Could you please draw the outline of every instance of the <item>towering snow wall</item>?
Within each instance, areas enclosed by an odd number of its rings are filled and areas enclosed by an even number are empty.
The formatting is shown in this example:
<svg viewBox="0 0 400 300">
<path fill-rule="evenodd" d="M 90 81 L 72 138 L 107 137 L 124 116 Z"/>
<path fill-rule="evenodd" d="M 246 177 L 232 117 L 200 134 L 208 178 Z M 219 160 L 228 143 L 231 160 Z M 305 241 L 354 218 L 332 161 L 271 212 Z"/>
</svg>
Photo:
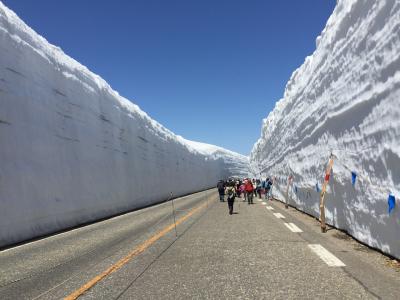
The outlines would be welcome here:
<svg viewBox="0 0 400 300">
<path fill-rule="evenodd" d="M 0 247 L 51 232 L 125 211 L 141 207 L 167 199 L 171 191 L 176 196 L 210 188 L 221 178 L 248 172 L 248 157 L 222 149 L 218 157 L 213 151 L 207 152 L 201 147 L 200 151 L 150 118 L 135 105 L 120 96 L 103 80 L 39 36 L 0 2 Z"/>
<path fill-rule="evenodd" d="M 255 172 L 278 177 L 275 191 L 283 198 L 286 191 L 287 178 L 291 173 L 294 177 L 289 193 L 291 204 L 315 216 L 319 216 L 319 196 L 316 185 L 321 188 L 325 170 L 331 151 L 336 156 L 326 198 L 327 222 L 345 230 L 359 240 L 394 256 L 400 258 L 400 67 L 400 0 L 339 0 L 334 11 L 321 35 L 316 39 L 316 51 L 305 60 L 304 64 L 293 73 L 286 87 L 283 99 L 279 100 L 274 109 L 263 122 L 261 136 L 252 149 L 250 160 L 252 168 Z M 388 200 L 389 191 L 397 197 L 397 207 L 388 214 Z M 354 188 L 351 181 L 352 170 L 358 174 Z"/>
</svg>

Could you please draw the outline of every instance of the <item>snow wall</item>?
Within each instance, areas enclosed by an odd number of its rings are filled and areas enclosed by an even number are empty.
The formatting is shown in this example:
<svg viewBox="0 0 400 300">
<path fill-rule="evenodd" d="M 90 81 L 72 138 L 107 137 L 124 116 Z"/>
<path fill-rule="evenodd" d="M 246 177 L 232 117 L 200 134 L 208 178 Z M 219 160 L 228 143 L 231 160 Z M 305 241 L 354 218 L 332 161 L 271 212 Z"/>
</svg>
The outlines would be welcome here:
<svg viewBox="0 0 400 300">
<path fill-rule="evenodd" d="M 174 134 L 149 117 L 135 105 L 120 96 L 102 79 L 49 43 L 26 25 L 11 11 L 0 2 L 0 247 L 101 218 L 166 200 L 171 193 L 178 196 L 206 189 L 215 186 L 218 180 L 233 175 L 245 176 L 248 172 L 248 158 L 222 148 L 200 143 L 201 149 L 197 150 L 186 140 Z"/>
<path fill-rule="evenodd" d="M 261 136 L 253 148 L 250 157 L 251 166 L 254 173 L 277 177 L 275 192 L 280 199 L 285 199 L 288 175 L 292 174 L 294 178 L 289 190 L 290 204 L 318 218 L 320 193 L 316 190 L 321 188 L 331 150 L 335 157 L 326 197 L 326 211 L 328 223 L 346 231 L 357 239 L 388 254 L 400 258 L 400 72 L 400 0 L 339 0 L 323 31 L 316 41 L 316 50 L 292 75 L 286 87 L 283 99 L 279 100 L 274 109 L 263 122 Z M 390 191 L 397 199 L 397 206 L 388 214 L 388 197 Z M 351 179 L 352 171 L 358 174 L 354 188 Z"/>
</svg>

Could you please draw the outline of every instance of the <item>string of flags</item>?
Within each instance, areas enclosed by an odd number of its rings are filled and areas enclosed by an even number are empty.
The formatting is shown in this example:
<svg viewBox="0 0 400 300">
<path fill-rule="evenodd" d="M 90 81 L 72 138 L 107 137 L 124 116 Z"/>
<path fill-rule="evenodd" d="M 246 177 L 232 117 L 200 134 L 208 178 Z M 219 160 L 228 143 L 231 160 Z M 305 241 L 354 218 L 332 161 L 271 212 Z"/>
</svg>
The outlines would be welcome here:
<svg viewBox="0 0 400 300">
<path fill-rule="evenodd" d="M 351 176 L 351 183 L 354 188 L 358 180 L 358 178 L 360 178 L 364 181 L 372 185 L 371 181 L 369 179 L 365 178 L 364 178 L 356 172 L 357 171 L 352 170 L 344 164 L 335 156 L 335 160 L 339 162 L 342 166 L 350 172 Z M 387 199 L 388 205 L 388 213 L 390 214 L 394 209 L 396 205 L 396 198 L 389 190 L 388 201 Z M 318 182 L 315 185 L 315 189 L 317 193 L 321 193 L 321 189 Z M 329 181 L 331 173 L 326 173 L 324 179 L 325 181 Z M 293 177 L 291 174 L 288 178 L 288 182 L 294 183 L 293 182 Z M 296 195 L 298 193 L 298 189 L 297 185 L 294 184 L 294 191 Z M 379 187 L 375 187 L 378 188 L 381 192 L 386 192 L 384 188 Z"/>
<path fill-rule="evenodd" d="M 351 172 L 351 182 L 353 187 L 355 187 L 357 179 L 357 177 L 362 177 L 358 175 L 356 171 L 353 170 L 353 171 L 336 157 L 335 157 L 338 162 L 344 167 Z M 391 212 L 395 207 L 396 200 L 394 195 L 389 191 L 388 200 L 388 213 L 390 214 Z M 371 185 L 372 185 L 371 181 L 365 178 L 362 179 L 367 182 Z M 378 188 L 380 191 L 385 192 L 387 192 L 382 188 Z"/>
<path fill-rule="evenodd" d="M 388 212 L 390 215 L 391 211 L 395 208 L 395 196 L 391 194 L 389 194 L 388 201 Z"/>
<path fill-rule="evenodd" d="M 351 171 L 352 180 L 351 178 L 352 182 L 352 185 L 355 186 L 357 175 L 357 173 L 353 171 Z"/>
</svg>

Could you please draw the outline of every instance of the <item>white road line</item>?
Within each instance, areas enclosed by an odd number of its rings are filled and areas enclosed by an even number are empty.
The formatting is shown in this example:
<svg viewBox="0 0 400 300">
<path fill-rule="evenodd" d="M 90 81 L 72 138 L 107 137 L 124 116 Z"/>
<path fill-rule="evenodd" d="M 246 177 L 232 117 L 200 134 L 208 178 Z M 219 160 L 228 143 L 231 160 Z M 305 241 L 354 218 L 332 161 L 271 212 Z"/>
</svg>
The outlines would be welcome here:
<svg viewBox="0 0 400 300">
<path fill-rule="evenodd" d="M 273 213 L 275 217 L 283 219 L 286 217 L 280 213 Z"/>
<path fill-rule="evenodd" d="M 309 244 L 308 247 L 322 259 L 328 266 L 337 267 L 343 267 L 346 265 L 336 257 L 322 246 L 318 244 Z"/>
<path fill-rule="evenodd" d="M 265 202 L 260 203 L 263 205 L 267 205 L 267 203 Z"/>
<path fill-rule="evenodd" d="M 261 199 L 256 199 L 260 202 L 263 200 Z"/>
<path fill-rule="evenodd" d="M 274 210 L 274 208 L 270 206 L 266 206 L 267 209 L 270 210 Z"/>
<path fill-rule="evenodd" d="M 303 232 L 302 230 L 293 223 L 284 223 L 284 224 L 287 228 L 293 232 L 297 233 L 299 232 Z"/>
</svg>

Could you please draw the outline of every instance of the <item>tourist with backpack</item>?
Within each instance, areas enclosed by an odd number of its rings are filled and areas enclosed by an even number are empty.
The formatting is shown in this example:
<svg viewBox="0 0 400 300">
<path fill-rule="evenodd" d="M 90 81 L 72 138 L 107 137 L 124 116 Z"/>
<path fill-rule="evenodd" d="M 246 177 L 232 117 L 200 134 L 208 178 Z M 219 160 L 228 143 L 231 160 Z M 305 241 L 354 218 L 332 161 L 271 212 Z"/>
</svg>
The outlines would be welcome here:
<svg viewBox="0 0 400 300">
<path fill-rule="evenodd" d="M 233 213 L 233 206 L 235 198 L 236 193 L 235 188 L 235 184 L 232 180 L 231 182 L 229 182 L 227 187 L 226 190 L 227 198 L 229 213 L 231 216 Z"/>
</svg>

